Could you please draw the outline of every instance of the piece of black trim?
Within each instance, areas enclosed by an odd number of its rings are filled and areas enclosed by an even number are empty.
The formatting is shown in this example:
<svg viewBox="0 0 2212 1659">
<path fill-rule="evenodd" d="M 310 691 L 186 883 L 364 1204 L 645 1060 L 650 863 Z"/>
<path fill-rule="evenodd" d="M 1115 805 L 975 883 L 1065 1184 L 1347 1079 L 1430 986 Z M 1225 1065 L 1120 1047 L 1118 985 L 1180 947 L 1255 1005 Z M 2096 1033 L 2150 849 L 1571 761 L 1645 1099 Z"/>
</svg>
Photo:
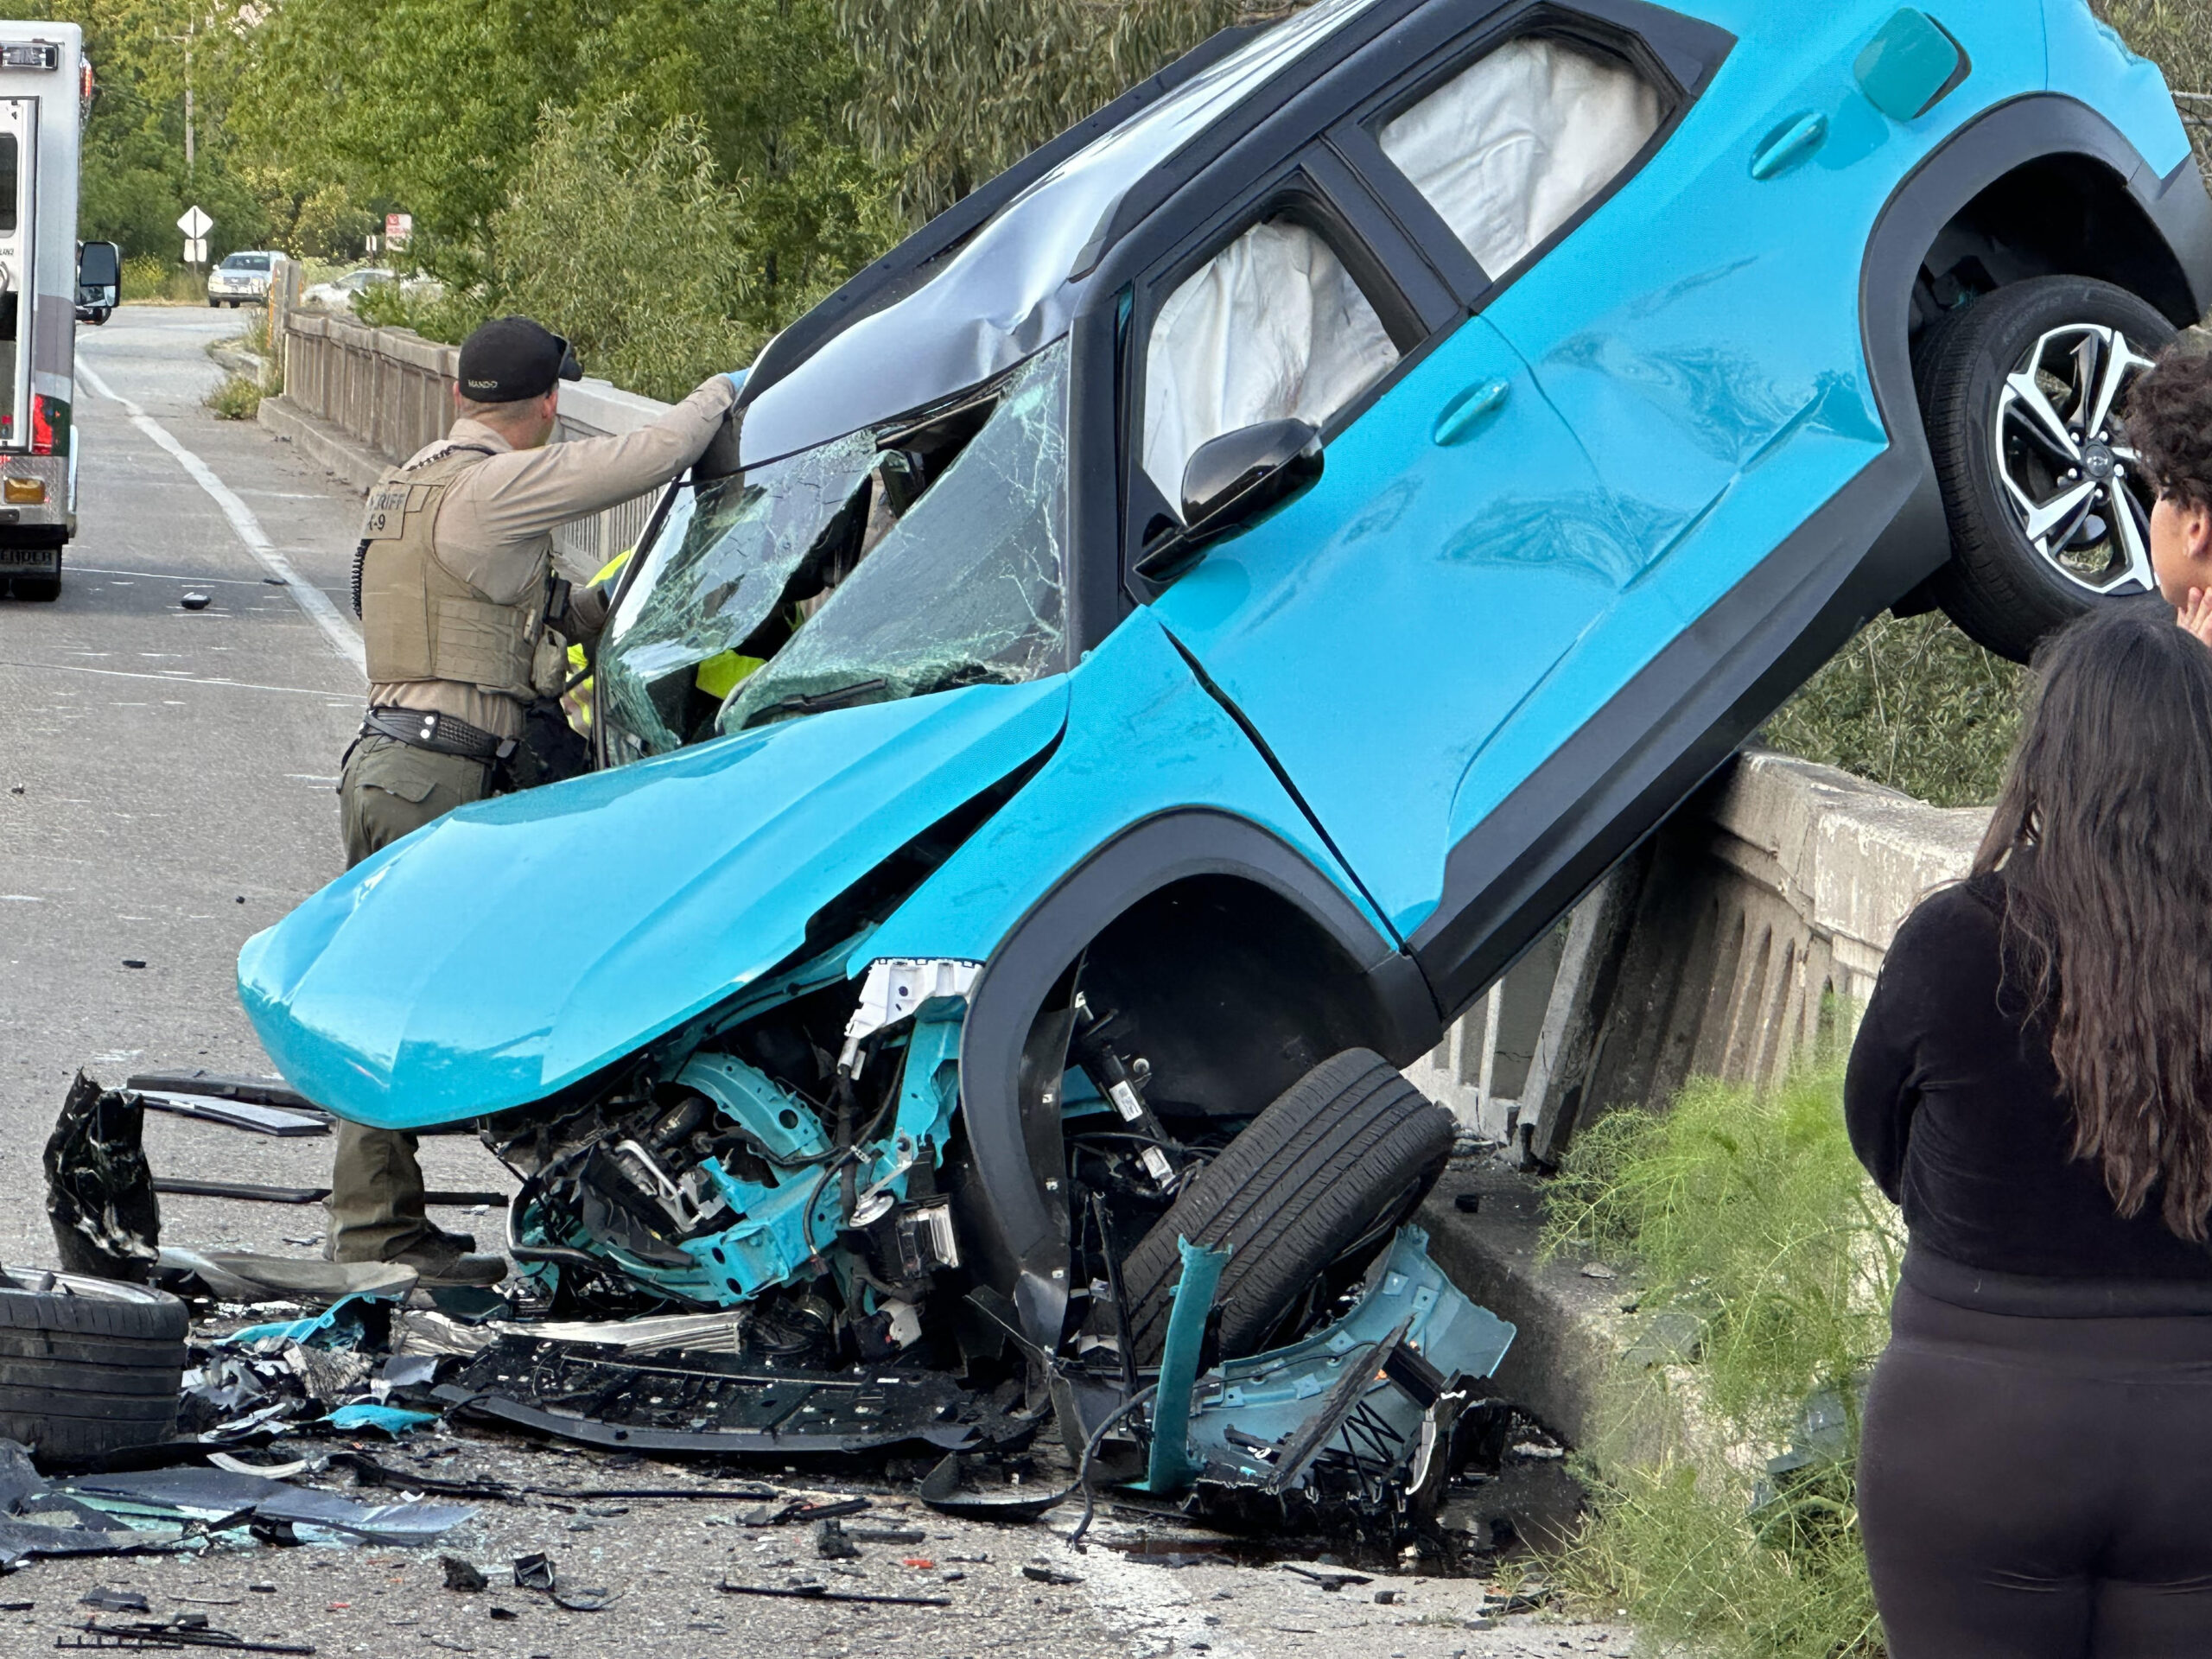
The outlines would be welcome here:
<svg viewBox="0 0 2212 1659">
<path fill-rule="evenodd" d="M 317 1109 L 310 1113 L 213 1096 L 149 1090 L 135 1090 L 146 1109 L 283 1138 L 323 1136 L 332 1133 L 332 1118 Z"/>
<path fill-rule="evenodd" d="M 202 1095 L 241 1101 L 328 1117 L 331 1114 L 285 1085 L 282 1079 L 213 1073 L 202 1069 L 137 1073 L 127 1079 L 124 1089 L 134 1090 L 151 1090 L 173 1094 Z"/>
<path fill-rule="evenodd" d="M 1255 823 L 1217 809 L 1192 807 L 1166 810 L 1123 830 L 1064 876 L 1008 931 L 971 988 L 960 1053 L 962 1119 L 976 1179 L 968 1186 L 963 1223 L 982 1236 L 984 1256 L 1012 1272 L 1011 1294 L 1027 1340 L 1048 1351 L 1058 1344 L 1068 1294 L 1066 1232 L 1055 1227 L 1039 1173 L 1031 1163 L 1020 1109 L 1020 1065 L 1030 1031 L 1050 988 L 1103 927 L 1140 899 L 1173 882 L 1198 875 L 1226 874 L 1252 881 L 1288 899 L 1325 931 L 1365 976 L 1391 1029 L 1378 1044 L 1402 1064 L 1435 1042 L 1442 1026 L 1421 976 L 1343 892 L 1297 849 Z"/>
<path fill-rule="evenodd" d="M 439 1384 L 429 1392 L 451 1414 L 499 1422 L 554 1438 L 613 1449 L 708 1456 L 754 1455 L 787 1457 L 798 1454 L 870 1451 L 907 1444 L 925 1444 L 949 1451 L 981 1450 L 983 1440 L 973 1426 L 947 1421 L 876 1436 L 710 1428 L 693 1431 L 613 1424 L 563 1411 L 548 1410 L 500 1395 L 474 1393 L 453 1384 Z"/>
<path fill-rule="evenodd" d="M 1648 664 L 1449 852 L 1440 905 L 1409 941 L 1446 1014 L 1467 1006 L 1527 945 L 1733 753 L 1734 747 L 1863 622 L 1907 593 L 1948 556 L 1939 508 L 1930 520 L 1933 479 L 1910 368 L 1908 342 L 1912 285 L 1940 230 L 1991 183 L 2018 167 L 2051 154 L 2084 153 L 2109 165 L 2164 232 L 2152 201 L 2187 194 L 2160 180 L 2155 197 L 2143 189 L 2139 159 L 2110 124 L 2072 99 L 2043 94 L 2004 104 L 1958 132 L 1904 180 L 1876 219 L 1862 264 L 1859 314 L 1871 385 L 1891 441 L 1888 448 Z M 2212 276 L 2212 233 L 2202 261 L 2188 276 L 2199 292 Z M 2172 211 L 2183 228 L 2200 210 L 2190 202 Z"/>
</svg>

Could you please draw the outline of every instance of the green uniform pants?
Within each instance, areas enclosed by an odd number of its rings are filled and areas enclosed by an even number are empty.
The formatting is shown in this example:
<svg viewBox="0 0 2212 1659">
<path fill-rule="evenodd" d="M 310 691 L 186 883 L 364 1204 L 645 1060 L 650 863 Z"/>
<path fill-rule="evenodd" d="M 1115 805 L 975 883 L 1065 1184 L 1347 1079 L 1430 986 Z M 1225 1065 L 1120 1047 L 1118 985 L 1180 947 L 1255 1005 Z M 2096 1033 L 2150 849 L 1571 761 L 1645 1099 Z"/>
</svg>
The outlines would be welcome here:
<svg viewBox="0 0 2212 1659">
<path fill-rule="evenodd" d="M 487 795 L 489 769 L 483 762 L 430 753 L 382 737 L 367 737 L 358 742 L 344 766 L 339 791 L 348 868 L 454 808 Z M 337 1122 L 330 1211 L 329 1255 L 337 1262 L 385 1262 L 429 1238 L 434 1231 L 427 1218 L 415 1135 L 370 1128 L 341 1120 Z"/>
</svg>

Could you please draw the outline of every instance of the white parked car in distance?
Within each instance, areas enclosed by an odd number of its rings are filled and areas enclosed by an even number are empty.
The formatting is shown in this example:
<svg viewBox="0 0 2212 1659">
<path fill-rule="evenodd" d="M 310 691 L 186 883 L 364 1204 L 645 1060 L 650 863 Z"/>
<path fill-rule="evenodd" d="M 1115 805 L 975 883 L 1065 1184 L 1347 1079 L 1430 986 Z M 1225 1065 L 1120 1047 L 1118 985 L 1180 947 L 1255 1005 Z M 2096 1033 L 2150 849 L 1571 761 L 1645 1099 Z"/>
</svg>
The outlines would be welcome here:
<svg viewBox="0 0 2212 1659">
<path fill-rule="evenodd" d="M 301 296 L 302 304 L 337 310 L 351 310 L 356 298 L 370 288 L 397 281 L 397 274 L 388 268 L 371 267 L 349 271 L 330 281 L 316 283 L 307 287 Z"/>
<path fill-rule="evenodd" d="M 207 291 L 210 308 L 228 304 L 234 308 L 243 303 L 265 302 L 269 292 L 274 263 L 280 256 L 270 251 L 241 251 L 228 255 L 209 274 Z"/>
<path fill-rule="evenodd" d="M 303 304 L 332 310 L 353 310 L 359 297 L 371 289 L 397 282 L 403 293 L 410 298 L 435 298 L 443 289 L 435 279 L 419 273 L 402 278 L 390 268 L 367 267 L 347 272 L 332 280 L 308 285 L 300 296 Z"/>
</svg>

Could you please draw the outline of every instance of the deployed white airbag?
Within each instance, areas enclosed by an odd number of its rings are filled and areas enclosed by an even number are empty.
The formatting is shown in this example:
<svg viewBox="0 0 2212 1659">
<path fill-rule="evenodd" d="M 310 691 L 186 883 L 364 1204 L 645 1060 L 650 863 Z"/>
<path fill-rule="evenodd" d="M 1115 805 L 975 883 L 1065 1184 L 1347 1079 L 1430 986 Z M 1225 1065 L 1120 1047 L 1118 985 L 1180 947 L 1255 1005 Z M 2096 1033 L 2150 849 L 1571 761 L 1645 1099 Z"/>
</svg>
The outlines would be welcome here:
<svg viewBox="0 0 2212 1659">
<path fill-rule="evenodd" d="M 1546 36 L 1517 39 L 1497 49 L 1382 126 L 1377 138 L 1388 158 L 1404 172 L 1491 276 L 1503 276 L 1615 177 L 1656 131 L 1661 111 L 1658 92 L 1630 66 Z"/>
<path fill-rule="evenodd" d="M 1257 225 L 1236 238 L 1174 290 L 1154 320 L 1146 360 L 1143 468 L 1179 512 L 1181 476 L 1190 454 L 1211 438 L 1256 423 L 1294 416 L 1319 426 L 1389 371 L 1399 355 L 1374 308 L 1320 236 L 1301 225 L 1279 219 Z"/>
</svg>

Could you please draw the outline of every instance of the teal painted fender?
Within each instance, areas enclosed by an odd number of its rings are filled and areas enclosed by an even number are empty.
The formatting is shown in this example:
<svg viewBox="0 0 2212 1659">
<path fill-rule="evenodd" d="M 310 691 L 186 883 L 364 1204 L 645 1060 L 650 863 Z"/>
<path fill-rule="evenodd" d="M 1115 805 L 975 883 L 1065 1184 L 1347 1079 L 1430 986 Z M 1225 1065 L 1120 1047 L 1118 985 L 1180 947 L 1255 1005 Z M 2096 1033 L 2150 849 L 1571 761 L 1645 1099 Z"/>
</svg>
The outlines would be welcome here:
<svg viewBox="0 0 2212 1659">
<path fill-rule="evenodd" d="M 343 1116 L 373 1127 L 412 1129 L 462 1122 L 537 1100 L 637 1050 L 736 994 L 801 948 L 810 917 L 917 834 L 1040 753 L 1060 732 L 1069 698 L 1065 676 L 1014 686 L 985 686 L 793 720 L 655 760 L 461 809 L 368 859 L 246 943 L 239 958 L 238 995 L 264 1046 L 292 1086 Z"/>
<path fill-rule="evenodd" d="M 2190 153 L 2186 130 L 2158 65 L 2130 51 L 2115 29 L 2094 15 L 2084 0 L 2044 0 L 2049 89 L 2076 98 L 2112 121 L 2158 178 L 2171 174 Z"/>
<path fill-rule="evenodd" d="M 1248 821 L 1297 852 L 1353 906 L 1382 940 L 1392 938 L 1372 906 L 1244 734 L 1198 682 L 1152 610 L 1133 613 L 1074 672 L 1066 738 L 1014 804 L 986 824 L 899 907 L 855 955 L 848 970 L 857 978 L 873 959 L 906 957 L 988 960 L 1025 914 L 1058 882 L 1122 832 L 1159 814 L 1189 809 L 1211 810 Z"/>
</svg>

